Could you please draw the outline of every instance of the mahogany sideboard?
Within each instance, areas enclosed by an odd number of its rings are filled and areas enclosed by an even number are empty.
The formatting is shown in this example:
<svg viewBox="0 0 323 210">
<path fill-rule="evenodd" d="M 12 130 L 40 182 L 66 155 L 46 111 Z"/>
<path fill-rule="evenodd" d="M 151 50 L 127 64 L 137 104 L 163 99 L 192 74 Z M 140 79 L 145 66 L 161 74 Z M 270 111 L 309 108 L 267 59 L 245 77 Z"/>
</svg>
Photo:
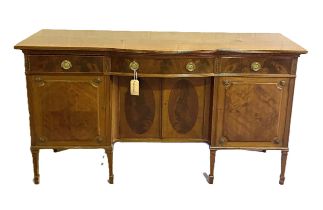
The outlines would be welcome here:
<svg viewBox="0 0 323 210">
<path fill-rule="evenodd" d="M 281 150 L 281 171 L 279 183 L 284 184 L 294 86 L 295 82 L 297 61 L 300 54 L 308 53 L 305 49 L 280 34 L 250 33 L 143 32 L 66 30 L 42 30 L 16 45 L 14 49 L 20 49 L 24 52 L 30 120 L 31 148 L 34 170 L 34 183 L 39 184 L 39 149 L 52 149 L 56 151 L 75 148 L 103 148 L 107 153 L 109 168 L 109 183 L 113 183 L 113 144 L 118 141 L 123 142 L 193 142 L 208 143 L 210 150 L 210 172 L 208 182 L 213 184 L 215 155 L 217 150 L 228 149 L 241 149 L 261 151 L 272 150 Z M 139 95 L 131 95 L 130 84 L 136 71 L 139 83 Z"/>
</svg>

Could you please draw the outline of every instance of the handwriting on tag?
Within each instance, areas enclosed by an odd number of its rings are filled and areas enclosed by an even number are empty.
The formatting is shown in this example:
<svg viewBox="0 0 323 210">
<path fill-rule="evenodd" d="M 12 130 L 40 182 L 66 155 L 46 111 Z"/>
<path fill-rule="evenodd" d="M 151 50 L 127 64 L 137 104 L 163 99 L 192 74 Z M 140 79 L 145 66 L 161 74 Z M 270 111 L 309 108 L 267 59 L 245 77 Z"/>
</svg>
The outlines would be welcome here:
<svg viewBox="0 0 323 210">
<path fill-rule="evenodd" d="M 140 80 L 134 79 L 130 81 L 130 94 L 133 95 L 139 96 L 139 81 Z"/>
</svg>

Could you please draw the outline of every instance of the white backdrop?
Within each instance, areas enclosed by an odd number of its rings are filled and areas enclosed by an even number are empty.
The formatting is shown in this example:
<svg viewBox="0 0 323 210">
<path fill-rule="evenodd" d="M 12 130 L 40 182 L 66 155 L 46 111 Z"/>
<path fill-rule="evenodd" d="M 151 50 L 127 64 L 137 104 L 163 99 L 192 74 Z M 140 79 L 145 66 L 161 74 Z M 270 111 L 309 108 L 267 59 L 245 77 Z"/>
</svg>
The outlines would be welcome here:
<svg viewBox="0 0 323 210">
<path fill-rule="evenodd" d="M 219 1 L 212 0 L 186 1 L 165 0 L 159 1 L 144 0 L 128 1 L 123 0 L 107 1 L 94 0 L 88 1 L 76 1 L 58 0 L 45 2 L 33 0 L 23 1 L 14 0 L 6 1 L 2 0 L 0 4 L 0 99 L 0 209 L 20 209 L 24 208 L 43 209 L 89 209 L 93 207 L 97 209 L 208 209 L 212 208 L 225 209 L 272 209 L 279 208 L 322 209 L 323 174 L 321 161 L 323 156 L 321 152 L 322 142 L 322 83 L 322 40 L 323 34 L 320 30 L 323 17 L 319 1 L 274 0 L 266 1 L 253 0 L 235 1 L 231 0 Z M 32 181 L 32 161 L 29 149 L 30 143 L 26 88 L 23 59 L 23 53 L 12 48 L 15 44 L 35 32 L 44 28 L 63 29 L 149 30 L 170 31 L 256 32 L 279 32 L 306 48 L 309 53 L 300 57 L 298 65 L 298 74 L 295 93 L 290 140 L 290 151 L 287 163 L 286 179 L 284 187 L 278 184 L 280 169 L 280 151 L 262 153 L 243 151 L 218 151 L 216 159 L 214 185 L 208 185 L 201 173 L 209 171 L 209 151 L 207 144 L 187 144 L 119 143 L 115 144 L 114 159 L 115 185 L 107 184 L 108 172 L 103 150 L 70 150 L 55 154 L 50 150 L 42 150 L 40 154 L 40 185 L 36 186 Z"/>
</svg>

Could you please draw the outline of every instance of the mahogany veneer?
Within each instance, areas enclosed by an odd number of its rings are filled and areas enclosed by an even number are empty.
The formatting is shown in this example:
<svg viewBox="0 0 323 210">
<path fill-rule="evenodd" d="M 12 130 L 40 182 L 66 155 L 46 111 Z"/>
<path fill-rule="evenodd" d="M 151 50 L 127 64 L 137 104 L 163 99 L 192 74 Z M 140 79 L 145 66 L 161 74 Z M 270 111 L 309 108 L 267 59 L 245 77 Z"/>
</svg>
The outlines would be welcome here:
<svg viewBox="0 0 323 210">
<path fill-rule="evenodd" d="M 57 151 L 75 148 L 105 148 L 109 163 L 109 183 L 113 183 L 113 145 L 115 141 L 172 142 L 204 142 L 210 146 L 210 173 L 207 181 L 213 184 L 215 152 L 222 149 L 243 149 L 260 151 L 275 150 L 282 150 L 280 184 L 284 183 L 293 95 L 296 73 L 297 57 L 307 51 L 280 34 L 214 33 L 144 32 L 108 31 L 42 30 L 16 45 L 14 49 L 21 49 L 25 55 L 25 70 L 27 81 L 31 136 L 31 149 L 34 167 L 34 183 L 39 184 L 39 171 L 38 161 L 40 149 L 53 149 Z M 140 83 L 140 96 L 130 96 L 129 84 L 134 72 L 129 69 L 129 64 L 134 61 L 139 64 L 138 74 Z"/>
</svg>

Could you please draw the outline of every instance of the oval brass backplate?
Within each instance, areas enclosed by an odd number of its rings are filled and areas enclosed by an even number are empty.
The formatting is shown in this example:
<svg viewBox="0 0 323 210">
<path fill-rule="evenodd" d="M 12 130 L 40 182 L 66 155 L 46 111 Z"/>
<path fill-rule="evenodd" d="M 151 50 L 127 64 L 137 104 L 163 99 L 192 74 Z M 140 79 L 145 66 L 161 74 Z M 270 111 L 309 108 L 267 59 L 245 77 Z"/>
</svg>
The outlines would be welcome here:
<svg viewBox="0 0 323 210">
<path fill-rule="evenodd" d="M 253 62 L 251 65 L 251 69 L 256 72 L 259 71 L 262 67 L 260 63 L 258 62 Z"/>
<path fill-rule="evenodd" d="M 131 61 L 133 62 L 130 62 L 129 67 L 132 71 L 137 71 L 139 68 L 139 63 L 135 61 Z"/>
<path fill-rule="evenodd" d="M 194 62 L 188 62 L 186 65 L 186 69 L 191 72 L 195 70 L 196 68 L 196 66 Z"/>
<path fill-rule="evenodd" d="M 65 70 L 70 70 L 68 69 L 72 68 L 72 63 L 68 60 L 63 60 L 61 63 L 61 68 Z"/>
</svg>

